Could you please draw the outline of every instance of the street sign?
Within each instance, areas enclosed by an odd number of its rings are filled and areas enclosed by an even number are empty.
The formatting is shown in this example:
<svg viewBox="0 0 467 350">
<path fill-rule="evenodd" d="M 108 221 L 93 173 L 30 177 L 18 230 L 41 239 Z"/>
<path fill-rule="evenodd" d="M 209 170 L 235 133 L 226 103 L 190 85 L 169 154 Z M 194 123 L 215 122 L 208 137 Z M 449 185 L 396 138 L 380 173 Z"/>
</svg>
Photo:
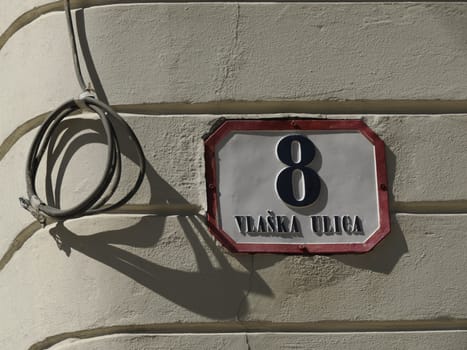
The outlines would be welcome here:
<svg viewBox="0 0 467 350">
<path fill-rule="evenodd" d="M 362 120 L 272 119 L 256 120 L 225 120 L 205 141 L 205 150 L 208 205 L 208 223 L 210 232 L 231 251 L 255 253 L 326 253 L 367 252 L 389 233 L 390 229 L 384 143 Z"/>
</svg>

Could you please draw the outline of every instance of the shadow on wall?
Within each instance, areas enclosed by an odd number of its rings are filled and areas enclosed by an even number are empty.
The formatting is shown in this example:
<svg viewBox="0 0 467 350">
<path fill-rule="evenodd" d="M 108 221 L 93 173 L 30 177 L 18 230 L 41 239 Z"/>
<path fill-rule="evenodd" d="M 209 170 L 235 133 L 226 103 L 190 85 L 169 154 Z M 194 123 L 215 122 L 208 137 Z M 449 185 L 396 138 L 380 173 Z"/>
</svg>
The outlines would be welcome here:
<svg viewBox="0 0 467 350">
<path fill-rule="evenodd" d="M 82 55 L 84 59 L 84 63 L 88 72 L 97 96 L 102 101 L 107 104 L 110 104 L 106 95 L 98 74 L 96 70 L 89 46 L 86 34 L 86 27 L 83 9 L 80 9 L 75 12 L 75 16 L 76 28 L 80 46 Z"/>
<path fill-rule="evenodd" d="M 248 271 L 234 270 L 224 255 L 211 239 L 207 237 L 205 230 L 198 217 L 179 217 L 179 222 L 187 239 L 190 243 L 197 263 L 198 271 L 194 272 L 186 272 L 157 264 L 113 245 L 117 244 L 135 247 L 155 247 L 162 233 L 165 217 L 146 216 L 141 219 L 138 224 L 119 230 L 101 232 L 90 236 L 78 236 L 60 223 L 49 232 L 59 241 L 62 249 L 69 253 L 72 249 L 98 261 L 120 272 L 145 287 L 173 302 L 195 313 L 215 319 L 224 319 L 241 318 L 248 310 L 247 300 L 243 300 L 248 292 L 272 297 L 272 292 L 266 283 L 254 270 Z M 210 260 L 206 249 L 200 241 L 200 236 L 205 242 L 221 267 L 214 267 Z M 250 257 L 246 256 L 239 256 L 238 260 L 245 260 L 244 265 Z"/>
<path fill-rule="evenodd" d="M 389 274 L 393 269 L 402 255 L 409 251 L 403 234 L 396 220 L 392 219 L 391 226 L 391 233 L 370 252 L 365 254 L 343 254 L 331 255 L 332 258 L 348 265 L 361 269 L 382 273 Z M 105 101 L 108 101 L 94 64 L 86 37 L 86 33 L 85 18 L 83 10 L 76 11 L 76 16 L 77 30 L 81 46 L 83 56 L 91 78 L 96 89 L 98 96 Z M 397 164 L 395 154 L 386 146 L 386 157 L 388 174 L 389 202 L 394 204 L 393 187 L 395 172 Z M 154 172 L 153 178 L 158 178 L 159 183 L 163 183 L 166 195 L 174 190 Z M 327 199 L 327 186 L 322 182 L 323 191 L 326 195 L 319 203 L 318 209 L 325 206 Z M 315 167 L 320 168 L 322 160 L 320 154 L 317 154 Z M 313 206 L 315 211 L 317 206 Z M 301 213 L 307 215 L 311 213 Z M 160 186 L 157 183 L 156 187 Z M 172 197 L 169 194 L 168 198 Z"/>
<path fill-rule="evenodd" d="M 241 318 L 248 310 L 245 298 L 246 293 L 254 293 L 272 297 L 272 291 L 264 281 L 255 271 L 250 261 L 252 257 L 245 255 L 235 257 L 248 271 L 239 271 L 233 268 L 221 250 L 206 231 L 203 217 L 194 212 L 186 216 L 178 216 L 178 222 L 191 246 L 198 268 L 197 272 L 187 272 L 160 265 L 114 245 L 118 244 L 136 248 L 149 247 L 156 247 L 164 229 L 166 218 L 162 216 L 145 216 L 136 224 L 123 229 L 106 231 L 86 236 L 79 235 L 67 228 L 61 221 L 49 231 L 67 255 L 75 250 L 107 265 L 167 299 L 196 313 L 215 319 L 224 319 Z M 51 139 L 47 160 L 46 195 L 48 202 L 60 206 L 60 191 L 66 166 L 76 151 L 86 143 L 106 143 L 102 128 L 98 120 L 74 118 L 73 122 L 67 121 L 61 123 Z M 157 174 L 148 162 L 146 176 L 150 185 L 150 199 L 149 204 L 182 205 L 189 208 L 189 203 Z M 121 143 L 121 150 L 131 160 L 136 163 L 137 155 L 128 138 L 120 134 L 117 127 L 116 131 Z M 55 186 L 52 186 L 52 171 L 60 156 L 60 152 L 64 153 L 58 169 Z M 209 258 L 208 251 L 214 256 L 220 267 L 215 267 Z"/>
<path fill-rule="evenodd" d="M 335 259 L 345 264 L 361 269 L 387 274 L 391 272 L 401 257 L 409 251 L 402 231 L 395 217 L 391 215 L 391 231 L 373 250 L 368 253 L 362 254 L 336 255 Z M 389 203 L 394 203 L 393 188 L 395 174 L 397 162 L 395 154 L 386 146 L 386 161 L 388 173 Z"/>
<path fill-rule="evenodd" d="M 273 293 L 267 284 L 255 270 L 266 268 L 284 259 L 285 255 L 273 255 L 263 256 L 255 267 L 251 255 L 236 254 L 232 256 L 248 271 L 239 271 L 233 268 L 222 249 L 218 247 L 206 230 L 204 220 L 194 208 L 191 212 L 181 213 L 177 211 L 179 224 L 192 249 L 198 268 L 197 272 L 187 272 L 160 265 L 114 245 L 117 244 L 135 248 L 148 247 L 156 247 L 161 237 L 166 220 L 164 216 L 144 216 L 137 224 L 123 229 L 100 232 L 92 235 L 81 236 L 72 231 L 60 222 L 49 231 L 68 255 L 73 250 L 80 252 L 120 272 L 145 287 L 173 302 L 196 313 L 215 319 L 229 319 L 242 317 L 249 309 L 245 296 L 250 292 L 273 298 Z M 46 194 L 47 201 L 55 206 L 59 206 L 61 201 L 60 191 L 67 164 L 75 152 L 84 145 L 90 143 L 105 143 L 101 125 L 98 120 L 74 118 L 73 123 L 65 120 L 60 126 L 51 142 L 47 159 Z M 382 241 L 372 252 L 365 254 L 338 254 L 329 256 L 329 259 L 363 270 L 389 274 L 397 263 L 401 256 L 408 251 L 404 237 L 397 223 L 393 220 L 391 234 Z M 150 186 L 150 204 L 167 205 L 179 205 L 189 208 L 190 204 L 179 193 L 157 174 L 151 164 L 146 163 L 146 176 Z M 103 100 L 107 100 L 95 69 L 87 46 L 82 12 L 77 12 L 78 32 L 86 63 L 99 97 Z M 136 163 L 137 155 L 128 138 L 117 131 L 117 135 L 121 143 L 122 152 L 132 161 Z M 58 171 L 54 187 L 51 174 L 61 152 L 64 152 Z M 395 156 L 387 149 L 388 169 L 395 169 Z M 213 265 L 209 257 L 213 257 L 217 260 L 219 268 Z M 389 174 L 390 186 L 392 188 L 394 173 Z"/>
<path fill-rule="evenodd" d="M 276 264 L 287 257 L 283 255 L 271 255 L 263 256 L 253 265 L 251 255 L 236 254 L 231 256 L 244 266 L 246 271 L 240 271 L 232 267 L 221 248 L 217 246 L 208 232 L 203 217 L 194 212 L 178 217 L 179 225 L 191 247 L 198 268 L 196 272 L 186 272 L 158 264 L 119 247 L 113 246 L 116 244 L 136 248 L 154 247 L 156 252 L 167 219 L 163 216 L 143 216 L 136 225 L 121 229 L 105 231 L 90 235 L 79 235 L 60 223 L 50 230 L 62 250 L 69 254 L 74 250 L 113 268 L 145 287 L 173 302 L 196 313 L 215 319 L 225 319 L 240 318 L 247 313 L 249 309 L 245 295 L 252 293 L 273 297 L 273 293 L 267 284 L 256 271 Z M 75 152 L 86 143 L 105 143 L 105 138 L 99 120 L 74 118 L 73 123 L 64 120 L 55 134 L 61 137 L 53 136 L 47 159 L 46 191 L 48 200 L 56 205 L 60 205 L 60 191 L 65 168 Z M 367 254 L 332 254 L 328 258 L 358 269 L 389 274 L 407 249 L 404 237 L 397 223 L 393 220 L 391 234 Z M 185 205 L 189 204 L 180 194 L 159 176 L 151 165 L 147 164 L 147 179 L 150 185 L 150 204 Z M 137 157 L 128 139 L 117 130 L 117 134 L 122 142 L 122 152 L 135 163 Z M 58 174 L 54 189 L 51 178 L 52 170 L 60 158 Z M 214 257 L 218 264 L 214 266 L 209 257 Z M 64 152 L 64 157 L 60 157 L 60 152 Z"/>
<path fill-rule="evenodd" d="M 408 252 L 408 249 L 406 241 L 397 221 L 392 218 L 391 223 L 391 231 L 388 236 L 383 239 L 372 251 L 362 254 L 346 254 L 334 255 L 333 258 L 340 262 L 353 267 L 364 270 L 368 270 L 379 273 L 390 274 L 401 257 Z"/>
</svg>

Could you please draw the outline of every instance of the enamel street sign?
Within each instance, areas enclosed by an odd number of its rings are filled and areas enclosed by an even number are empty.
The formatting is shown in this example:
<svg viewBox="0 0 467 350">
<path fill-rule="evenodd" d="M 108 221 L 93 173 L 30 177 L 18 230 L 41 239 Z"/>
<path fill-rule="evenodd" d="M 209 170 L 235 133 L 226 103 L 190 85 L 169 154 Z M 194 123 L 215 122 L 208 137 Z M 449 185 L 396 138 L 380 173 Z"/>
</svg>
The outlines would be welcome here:
<svg viewBox="0 0 467 350">
<path fill-rule="evenodd" d="M 225 120 L 205 141 L 206 172 L 208 199 L 208 222 L 211 233 L 228 248 L 237 252 L 292 253 L 325 253 L 366 252 L 372 249 L 390 230 L 384 143 L 362 120 L 265 119 L 259 120 Z"/>
</svg>

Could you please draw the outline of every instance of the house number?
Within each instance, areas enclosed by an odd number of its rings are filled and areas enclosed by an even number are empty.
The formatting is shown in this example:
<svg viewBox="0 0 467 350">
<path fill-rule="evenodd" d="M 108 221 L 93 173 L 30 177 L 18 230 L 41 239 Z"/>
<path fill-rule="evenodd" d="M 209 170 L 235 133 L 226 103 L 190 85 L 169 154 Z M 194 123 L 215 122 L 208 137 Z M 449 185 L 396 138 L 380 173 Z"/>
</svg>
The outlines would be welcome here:
<svg viewBox="0 0 467 350">
<path fill-rule="evenodd" d="M 317 173 L 308 166 L 314 159 L 316 151 L 315 147 L 311 140 L 304 136 L 296 134 L 283 137 L 278 143 L 276 149 L 276 154 L 278 159 L 287 166 L 278 173 L 276 180 L 276 192 L 280 199 L 287 204 L 294 207 L 305 207 L 315 202 L 319 195 L 321 187 L 320 179 Z"/>
</svg>

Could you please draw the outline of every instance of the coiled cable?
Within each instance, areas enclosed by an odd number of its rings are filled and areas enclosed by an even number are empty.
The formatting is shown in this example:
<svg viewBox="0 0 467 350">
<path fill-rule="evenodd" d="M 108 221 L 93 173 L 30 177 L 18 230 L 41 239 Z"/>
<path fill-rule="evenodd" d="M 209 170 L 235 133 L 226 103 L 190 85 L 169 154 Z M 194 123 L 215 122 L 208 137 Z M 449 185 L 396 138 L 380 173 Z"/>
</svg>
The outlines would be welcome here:
<svg viewBox="0 0 467 350">
<path fill-rule="evenodd" d="M 26 176 L 27 198 L 20 198 L 20 204 L 32 214 L 43 226 L 46 222 L 46 217 L 62 220 L 100 213 L 116 208 L 126 203 L 138 190 L 144 178 L 145 172 L 145 157 L 141 145 L 133 131 L 123 118 L 110 107 L 97 98 L 90 86 L 86 87 L 81 71 L 71 15 L 69 0 L 64 0 L 64 7 L 67 20 L 67 26 L 72 49 L 75 74 L 83 92 L 78 99 L 72 99 L 64 103 L 51 113 L 41 126 L 33 141 L 28 155 L 26 167 Z M 90 110 L 96 113 L 102 123 L 106 137 L 107 145 L 107 153 L 104 173 L 95 189 L 80 203 L 68 209 L 56 208 L 45 203 L 38 197 L 35 187 L 37 171 L 42 158 L 49 145 L 52 135 L 61 121 L 76 111 Z M 115 131 L 117 124 L 125 131 L 134 144 L 138 157 L 139 174 L 133 186 L 123 197 L 113 204 L 105 204 L 117 189 L 121 176 L 121 159 L 120 146 Z"/>
</svg>

